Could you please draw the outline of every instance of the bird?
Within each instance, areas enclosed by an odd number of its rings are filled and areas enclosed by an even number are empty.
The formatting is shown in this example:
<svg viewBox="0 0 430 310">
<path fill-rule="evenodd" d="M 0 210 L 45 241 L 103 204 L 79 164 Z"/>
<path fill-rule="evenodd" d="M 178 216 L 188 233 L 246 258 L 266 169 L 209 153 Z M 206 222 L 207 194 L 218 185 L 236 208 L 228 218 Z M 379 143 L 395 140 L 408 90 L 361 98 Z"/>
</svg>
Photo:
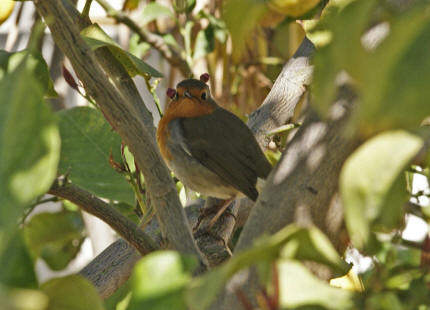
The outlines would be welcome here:
<svg viewBox="0 0 430 310">
<path fill-rule="evenodd" d="M 203 195 L 222 199 L 228 202 L 236 198 L 247 197 L 253 201 L 257 201 L 258 195 L 256 185 L 258 179 L 266 179 L 272 168 L 250 129 L 240 118 L 218 105 L 212 97 L 208 86 L 209 74 L 205 73 L 198 79 L 186 79 L 178 83 L 175 89 L 169 88 L 166 92 L 167 96 L 171 99 L 158 125 L 156 137 L 161 154 L 168 167 L 185 186 Z M 224 209 L 229 205 L 225 204 Z"/>
</svg>

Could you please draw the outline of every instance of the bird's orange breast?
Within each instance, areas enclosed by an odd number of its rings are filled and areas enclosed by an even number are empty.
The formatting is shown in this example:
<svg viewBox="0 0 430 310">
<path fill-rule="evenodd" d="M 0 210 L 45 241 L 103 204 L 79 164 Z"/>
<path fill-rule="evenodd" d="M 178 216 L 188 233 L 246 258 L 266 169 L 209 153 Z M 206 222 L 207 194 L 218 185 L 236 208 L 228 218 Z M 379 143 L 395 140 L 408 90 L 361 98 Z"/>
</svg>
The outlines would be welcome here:
<svg viewBox="0 0 430 310">
<path fill-rule="evenodd" d="M 168 161 L 172 159 L 172 155 L 168 149 L 167 144 L 166 144 L 169 137 L 169 133 L 168 128 L 170 121 L 171 121 L 177 118 L 185 118 L 196 117 L 206 115 L 212 113 L 214 110 L 214 106 L 206 102 L 202 102 L 194 98 L 182 98 L 171 102 L 167 108 L 164 115 L 160 121 L 158 125 L 156 138 L 162 155 L 164 159 Z"/>
</svg>

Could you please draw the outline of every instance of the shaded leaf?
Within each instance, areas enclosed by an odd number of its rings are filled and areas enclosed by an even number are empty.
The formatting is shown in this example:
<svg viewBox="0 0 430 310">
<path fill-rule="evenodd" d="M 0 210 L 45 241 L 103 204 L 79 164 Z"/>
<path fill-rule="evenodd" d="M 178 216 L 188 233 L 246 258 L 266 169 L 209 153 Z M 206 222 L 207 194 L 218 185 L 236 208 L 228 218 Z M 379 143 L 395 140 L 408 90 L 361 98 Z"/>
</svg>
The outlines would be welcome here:
<svg viewBox="0 0 430 310">
<path fill-rule="evenodd" d="M 75 212 L 59 212 L 55 213 L 41 213 L 32 217 L 28 224 L 25 225 L 24 230 L 25 238 L 34 258 L 40 257 L 44 259 L 51 269 L 56 270 L 64 269 L 68 264 L 77 254 L 84 239 L 83 233 L 84 224 L 79 213 Z"/>
<path fill-rule="evenodd" d="M 345 163 L 340 176 L 340 187 L 345 213 L 345 220 L 353 245 L 362 249 L 368 242 L 371 228 L 376 224 L 386 228 L 392 228 L 399 223 L 402 213 L 403 206 L 407 199 L 407 194 L 405 190 L 405 178 L 403 172 L 408 163 L 423 145 L 423 140 L 417 136 L 404 131 L 391 131 L 377 136 L 367 141 L 350 156 Z"/>
<path fill-rule="evenodd" d="M 167 7 L 163 5 L 156 2 L 151 2 L 146 5 L 145 6 L 142 12 L 142 17 L 140 21 L 143 25 L 145 25 L 150 22 L 155 20 L 158 18 L 163 17 L 174 18 L 174 16 L 171 10 Z"/>
<path fill-rule="evenodd" d="M 325 44 L 316 54 L 314 60 L 315 64 L 314 81 L 312 89 L 316 98 L 315 102 L 320 111 L 327 112 L 336 94 L 337 85 L 336 81 L 344 72 L 349 76 L 352 84 L 362 100 L 356 111 L 356 124 L 364 136 L 370 136 L 385 129 L 396 128 L 416 128 L 430 112 L 430 105 L 426 104 L 430 93 L 428 86 L 430 73 L 430 64 L 425 47 L 430 44 L 430 16 L 427 12 L 430 6 L 427 1 L 417 1 L 403 10 L 393 9 L 386 2 L 342 0 L 329 2 L 320 21 L 307 29 L 311 37 L 325 37 Z M 372 28 L 373 32 L 365 33 L 371 25 L 377 25 Z M 379 32 L 379 37 L 374 34 Z"/>
<path fill-rule="evenodd" d="M 22 62 L 10 74 L 6 74 L 1 80 L 0 87 L 0 205 L 0 226 L 5 225 L 9 226 L 15 224 L 16 218 L 31 201 L 48 190 L 56 175 L 59 156 L 60 143 L 58 127 L 55 117 L 43 99 L 43 90 L 33 71 L 28 69 L 27 58 L 23 58 Z"/>
<path fill-rule="evenodd" d="M 191 272 L 195 266 L 195 261 L 190 258 L 184 258 L 179 253 L 172 251 L 158 251 L 150 254 L 144 257 L 141 261 L 137 263 L 132 278 L 132 296 L 129 307 L 130 310 L 139 309 L 164 310 L 165 309 L 187 309 L 183 295 L 185 287 L 189 282 L 191 278 Z"/>
<path fill-rule="evenodd" d="M 129 75 L 133 77 L 137 75 L 143 75 L 147 74 L 153 77 L 162 77 L 163 75 L 157 70 L 129 52 L 125 51 L 118 46 L 116 42 L 111 39 L 96 23 L 82 30 L 81 34 L 84 39 L 93 51 L 101 47 L 107 47 L 111 52 L 116 59 L 122 64 L 129 74 Z"/>
<path fill-rule="evenodd" d="M 196 60 L 200 58 L 205 56 L 213 51 L 215 47 L 215 42 L 214 29 L 210 23 L 206 28 L 199 31 L 197 35 L 194 49 L 194 53 L 193 57 L 195 61 Z"/>
<path fill-rule="evenodd" d="M 79 275 L 72 275 L 53 279 L 41 285 L 42 290 L 49 298 L 48 310 L 70 309 L 77 310 L 100 310 L 104 309 L 102 300 L 94 286 L 85 278 Z"/>
<path fill-rule="evenodd" d="M 98 196 L 114 200 L 127 202 L 129 204 L 134 205 L 134 193 L 131 187 L 123 176 L 117 173 L 109 164 L 109 157 L 111 153 L 116 161 L 121 161 L 121 157 L 120 153 L 121 143 L 120 137 L 113 131 L 100 112 L 92 108 L 86 107 L 79 107 L 58 112 L 60 123 L 60 132 L 62 141 L 61 156 L 59 168 L 60 173 L 68 175 L 68 179 L 74 183 L 94 193 Z"/>
<path fill-rule="evenodd" d="M 14 230 L 16 231 L 5 233 L 6 232 L 0 233 L 0 267 L 1 265 L 0 274 L 0 284 L 13 287 L 30 288 L 36 288 L 38 284 L 37 281 L 33 261 L 25 244 L 21 230 Z"/>
</svg>

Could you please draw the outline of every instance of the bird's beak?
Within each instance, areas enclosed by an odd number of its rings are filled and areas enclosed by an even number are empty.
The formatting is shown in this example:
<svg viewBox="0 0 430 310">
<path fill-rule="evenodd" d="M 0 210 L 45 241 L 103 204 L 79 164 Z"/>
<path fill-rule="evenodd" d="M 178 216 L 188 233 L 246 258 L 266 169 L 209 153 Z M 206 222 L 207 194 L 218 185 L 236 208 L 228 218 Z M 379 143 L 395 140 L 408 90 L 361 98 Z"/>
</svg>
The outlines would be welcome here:
<svg viewBox="0 0 430 310">
<path fill-rule="evenodd" d="M 189 98 L 191 98 L 192 97 L 190 93 L 189 94 L 188 90 L 184 92 L 184 95 Z"/>
</svg>

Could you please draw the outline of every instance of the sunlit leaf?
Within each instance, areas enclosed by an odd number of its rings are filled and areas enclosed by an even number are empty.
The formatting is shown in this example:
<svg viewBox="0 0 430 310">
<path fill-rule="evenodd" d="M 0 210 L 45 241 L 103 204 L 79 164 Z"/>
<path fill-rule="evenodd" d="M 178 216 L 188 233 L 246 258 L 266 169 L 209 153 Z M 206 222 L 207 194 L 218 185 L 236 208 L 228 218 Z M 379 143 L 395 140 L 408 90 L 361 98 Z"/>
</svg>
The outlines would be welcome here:
<svg viewBox="0 0 430 310">
<path fill-rule="evenodd" d="M 49 301 L 48 310 L 70 309 L 77 310 L 100 310 L 104 309 L 102 300 L 94 286 L 86 279 L 79 275 L 72 275 L 64 277 L 52 279 L 45 283 L 41 287 L 42 291 L 49 297 Z"/>
<path fill-rule="evenodd" d="M 403 206 L 407 199 L 407 194 L 405 190 L 405 178 L 403 172 L 408 163 L 423 145 L 423 140 L 417 136 L 404 131 L 393 131 L 381 134 L 367 141 L 350 156 L 345 163 L 340 176 L 340 188 L 345 210 L 345 218 L 347 226 L 353 245 L 359 248 L 363 248 L 367 244 L 371 229 L 373 225 L 380 225 L 387 228 L 391 228 L 398 224 L 402 214 Z"/>
<path fill-rule="evenodd" d="M 347 309 L 351 309 L 353 305 L 352 300 L 353 294 L 349 291 L 332 287 L 317 278 L 307 269 L 300 263 L 290 260 L 280 260 L 277 265 L 279 276 L 280 304 L 283 308 L 287 308 L 306 307 L 304 306 L 326 309 L 337 309 L 342 310 Z"/>
<path fill-rule="evenodd" d="M 158 18 L 163 17 L 174 18 L 174 16 L 171 10 L 167 7 L 159 3 L 155 2 L 151 2 L 147 4 L 146 4 L 144 8 L 142 13 L 142 17 L 140 21 L 143 25 L 145 25 L 150 22 L 155 20 Z"/>
<path fill-rule="evenodd" d="M 53 82 L 50 76 L 49 69 L 43 57 L 38 51 L 34 50 L 27 50 L 29 49 L 16 52 L 10 53 L 0 49 L 0 81 L 7 74 L 13 71 L 23 62 L 25 62 L 25 66 L 28 73 L 33 75 L 36 79 L 37 83 L 41 86 L 44 95 L 48 97 L 54 97 L 58 96 L 53 86 Z"/>
<path fill-rule="evenodd" d="M 132 279 L 132 297 L 128 309 L 132 310 L 137 309 L 149 309 L 153 310 L 176 309 L 187 309 L 184 297 L 184 290 L 191 278 L 191 272 L 195 266 L 195 262 L 189 258 L 182 257 L 179 253 L 171 251 L 161 251 L 149 254 L 136 264 Z"/>
<path fill-rule="evenodd" d="M 24 58 L 14 71 L 6 75 L 1 79 L 0 88 L 0 206 L 0 225 L 14 225 L 17 217 L 22 211 L 33 199 L 47 191 L 55 178 L 59 157 L 60 142 L 57 122 L 54 115 L 44 100 L 42 87 L 34 75 L 34 71 L 28 69 L 27 58 Z"/>
<path fill-rule="evenodd" d="M 121 161 L 120 149 L 121 147 L 121 139 L 112 129 L 103 117 L 100 112 L 92 108 L 86 107 L 78 107 L 71 109 L 65 110 L 58 113 L 60 121 L 60 132 L 62 141 L 61 156 L 59 167 L 60 173 L 67 175 L 69 180 L 101 197 L 119 201 L 124 201 L 131 205 L 135 204 L 134 194 L 133 190 L 124 177 L 115 171 L 109 164 L 109 157 L 111 153 L 117 162 Z"/>
<path fill-rule="evenodd" d="M 284 14 L 285 16 L 298 17 L 303 15 L 316 6 L 321 0 L 299 0 L 301 1 L 293 0 L 268 0 L 267 4 L 271 10 Z"/>
<path fill-rule="evenodd" d="M 44 293 L 39 290 L 32 289 L 12 288 L 7 288 L 0 285 L 0 305 L 3 307 L 0 309 L 11 310 L 47 310 L 48 304 L 48 297 Z"/>
<path fill-rule="evenodd" d="M 349 267 L 339 256 L 327 238 L 317 228 L 304 228 L 290 225 L 280 231 L 273 236 L 261 238 L 254 247 L 246 251 L 239 253 L 224 264 L 193 280 L 190 284 L 187 293 L 187 298 L 188 306 L 192 309 L 204 309 L 211 303 L 230 277 L 240 270 L 258 264 L 265 264 L 270 263 L 278 258 L 289 259 L 308 260 L 322 263 L 329 266 L 336 272 L 340 274 L 344 274 L 348 271 Z"/>
</svg>

